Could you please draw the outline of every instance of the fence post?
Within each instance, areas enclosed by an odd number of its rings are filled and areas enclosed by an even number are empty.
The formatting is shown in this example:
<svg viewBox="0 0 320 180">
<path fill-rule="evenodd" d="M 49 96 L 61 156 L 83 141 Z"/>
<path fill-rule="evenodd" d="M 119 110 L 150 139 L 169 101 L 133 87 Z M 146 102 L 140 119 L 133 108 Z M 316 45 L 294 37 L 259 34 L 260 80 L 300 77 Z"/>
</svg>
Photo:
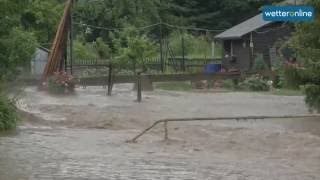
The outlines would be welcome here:
<svg viewBox="0 0 320 180">
<path fill-rule="evenodd" d="M 112 63 L 110 63 L 109 66 L 108 83 L 108 91 L 107 95 L 110 96 L 112 95 L 112 89 L 113 85 L 112 78 L 112 72 L 113 70 Z"/>
<path fill-rule="evenodd" d="M 68 68 L 67 70 L 68 66 L 68 62 L 67 51 L 65 55 L 64 66 L 64 70 L 67 74 L 67 72 Z M 66 47 L 66 49 L 67 49 L 67 48 Z"/>
<path fill-rule="evenodd" d="M 162 74 L 164 71 L 164 66 L 163 51 L 163 41 L 162 26 L 162 21 L 160 21 L 160 56 L 161 70 Z"/>
<path fill-rule="evenodd" d="M 137 102 L 142 102 L 142 89 L 141 76 L 141 72 L 138 72 L 137 75 L 137 83 L 136 81 L 137 85 Z"/>
<path fill-rule="evenodd" d="M 185 45 L 184 32 L 182 32 L 181 42 L 182 50 L 182 59 L 181 66 L 183 73 L 185 70 Z"/>
<path fill-rule="evenodd" d="M 60 67 L 60 71 L 64 70 L 67 74 L 67 65 L 66 67 L 67 63 L 68 56 L 67 58 L 68 50 L 67 46 L 66 44 L 64 55 L 64 61 L 61 61 Z"/>
</svg>

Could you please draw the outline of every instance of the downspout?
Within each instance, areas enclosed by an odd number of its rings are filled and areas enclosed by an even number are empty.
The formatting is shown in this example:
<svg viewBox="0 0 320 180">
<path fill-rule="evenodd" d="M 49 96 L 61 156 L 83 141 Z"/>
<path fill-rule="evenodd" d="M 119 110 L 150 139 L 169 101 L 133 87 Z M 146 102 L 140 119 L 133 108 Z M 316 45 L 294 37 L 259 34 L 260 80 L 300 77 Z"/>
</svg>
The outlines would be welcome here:
<svg viewBox="0 0 320 180">
<path fill-rule="evenodd" d="M 216 58 L 215 57 L 215 41 L 213 39 L 212 44 L 212 59 Z"/>
<path fill-rule="evenodd" d="M 231 40 L 231 56 L 232 58 L 234 54 L 233 45 L 233 40 Z"/>
<path fill-rule="evenodd" d="M 250 36 L 250 69 L 252 69 L 253 65 L 254 61 L 253 63 L 254 59 L 254 50 L 253 35 L 251 31 Z"/>
</svg>

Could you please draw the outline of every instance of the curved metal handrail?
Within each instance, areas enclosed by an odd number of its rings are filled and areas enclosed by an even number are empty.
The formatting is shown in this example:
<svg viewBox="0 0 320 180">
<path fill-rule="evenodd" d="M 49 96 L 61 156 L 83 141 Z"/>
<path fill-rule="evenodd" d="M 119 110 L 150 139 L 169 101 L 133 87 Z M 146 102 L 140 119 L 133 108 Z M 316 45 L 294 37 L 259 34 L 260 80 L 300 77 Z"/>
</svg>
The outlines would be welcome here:
<svg viewBox="0 0 320 180">
<path fill-rule="evenodd" d="M 169 119 L 165 119 L 159 120 L 155 122 L 149 127 L 147 128 L 132 139 L 127 141 L 128 142 L 133 143 L 137 142 L 138 139 L 156 126 L 161 123 L 164 123 L 164 130 L 165 134 L 163 138 L 168 139 L 168 130 L 167 126 L 168 122 L 179 122 L 186 121 L 184 122 L 197 121 L 212 121 L 231 120 L 238 120 L 236 121 L 243 120 L 249 120 L 268 119 L 281 119 L 300 118 L 311 118 L 320 117 L 320 114 L 315 114 L 313 115 L 293 115 L 273 116 L 253 116 L 233 117 L 215 117 L 195 118 L 185 118 Z"/>
</svg>

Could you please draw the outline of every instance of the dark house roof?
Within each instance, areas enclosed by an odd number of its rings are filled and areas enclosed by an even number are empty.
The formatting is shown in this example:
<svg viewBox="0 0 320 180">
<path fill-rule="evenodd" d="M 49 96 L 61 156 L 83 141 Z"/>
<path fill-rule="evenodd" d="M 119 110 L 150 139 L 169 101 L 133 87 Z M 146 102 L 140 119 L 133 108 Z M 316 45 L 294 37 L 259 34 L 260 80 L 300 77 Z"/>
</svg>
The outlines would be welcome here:
<svg viewBox="0 0 320 180">
<path fill-rule="evenodd" d="M 215 36 L 215 39 L 239 39 L 243 36 L 262 27 L 271 23 L 273 22 L 269 21 L 264 21 L 261 13 L 229 29 Z"/>
<path fill-rule="evenodd" d="M 220 40 L 235 39 L 239 39 L 243 36 L 264 26 L 270 24 L 274 22 L 268 21 L 264 21 L 263 18 L 263 14 L 261 13 L 257 15 L 233 27 L 215 36 L 215 39 Z M 303 4 L 303 0 L 286 0 L 284 1 L 277 4 L 279 5 L 288 5 Z"/>
<path fill-rule="evenodd" d="M 38 46 L 38 50 L 39 49 L 48 53 L 50 52 L 50 50 L 44 47 L 40 46 Z"/>
</svg>

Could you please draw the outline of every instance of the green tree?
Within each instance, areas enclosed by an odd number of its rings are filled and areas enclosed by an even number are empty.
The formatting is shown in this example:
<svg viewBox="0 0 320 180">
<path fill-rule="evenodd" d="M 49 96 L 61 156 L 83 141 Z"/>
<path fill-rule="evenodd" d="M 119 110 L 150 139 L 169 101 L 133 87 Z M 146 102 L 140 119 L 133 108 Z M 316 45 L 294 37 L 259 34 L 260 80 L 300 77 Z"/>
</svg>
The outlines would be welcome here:
<svg viewBox="0 0 320 180">
<path fill-rule="evenodd" d="M 226 0 L 171 0 L 161 1 L 166 4 L 167 2 L 169 11 L 176 16 L 183 17 L 188 25 L 192 25 L 198 27 L 213 29 L 225 29 L 230 27 L 241 22 L 242 21 L 259 13 L 259 9 L 264 5 L 282 1 L 282 0 Z"/>
<path fill-rule="evenodd" d="M 291 46 L 295 49 L 300 58 L 304 60 L 305 71 L 303 73 L 303 77 L 305 82 L 307 83 L 305 91 L 306 93 L 306 103 L 309 105 L 310 109 L 316 110 L 320 111 L 320 58 L 319 60 L 320 54 L 320 40 L 319 42 L 320 36 L 320 2 L 317 0 L 307 0 L 306 3 L 311 6 L 315 7 L 316 17 L 315 21 L 310 23 L 311 22 L 305 23 L 300 23 L 296 24 L 296 31 L 292 37 L 289 42 Z"/>
<path fill-rule="evenodd" d="M 38 41 L 45 46 L 49 48 L 50 46 L 50 42 L 52 42 L 54 38 L 56 32 L 57 26 L 63 13 L 63 11 L 64 3 L 62 3 L 58 0 L 31 0 L 27 5 L 21 16 L 21 23 L 24 28 L 24 29 L 35 32 Z"/>
<path fill-rule="evenodd" d="M 8 56 L 9 63 L 15 66 L 23 64 L 27 64 L 30 60 L 35 51 L 37 44 L 37 40 L 34 34 L 35 33 L 24 31 L 20 28 L 14 28 L 16 29 L 12 29 L 12 31 L 9 36 L 7 40 Z"/>
<path fill-rule="evenodd" d="M 94 59 L 98 58 L 97 57 L 96 53 L 95 53 L 94 49 L 91 44 L 83 42 L 78 39 L 74 41 L 74 49 L 73 49 L 76 61 L 77 60 Z"/>
<path fill-rule="evenodd" d="M 30 32 L 23 30 L 21 26 L 21 18 L 23 13 L 23 9 L 27 4 L 27 2 L 23 0 L 20 1 L 16 0 L 11 1 L 7 0 L 0 0 L 0 27 L 1 25 L 0 32 L 0 77 L 3 81 L 4 76 L 10 72 L 14 74 L 13 72 L 17 67 L 31 59 L 33 53 L 37 44 L 37 41 L 34 34 Z"/>
<path fill-rule="evenodd" d="M 99 56 L 99 59 L 106 59 L 111 58 L 110 49 L 108 45 L 104 42 L 102 38 L 98 37 L 100 38 L 97 38 L 95 44 L 94 42 L 94 47 L 98 56 Z"/>
<path fill-rule="evenodd" d="M 133 28 L 128 28 L 130 29 L 125 29 L 124 31 L 120 32 L 119 37 L 116 38 L 112 41 L 118 46 L 116 47 L 117 51 L 115 53 L 115 60 L 122 68 L 125 67 L 130 67 L 130 69 L 134 69 L 134 73 L 138 69 L 146 70 L 146 65 L 148 62 L 148 60 L 157 56 L 157 49 L 155 43 L 148 38 L 143 34 L 141 34 Z"/>
<path fill-rule="evenodd" d="M 11 129 L 15 127 L 17 122 L 17 113 L 14 104 L 10 98 L 8 98 L 6 93 L 10 87 L 5 82 L 13 82 L 19 74 L 18 67 L 28 66 L 31 59 L 39 42 L 50 47 L 49 43 L 53 40 L 58 22 L 62 13 L 63 1 L 61 0 L 0 0 L 0 77 L 0 131 Z"/>
<path fill-rule="evenodd" d="M 92 28 L 90 33 L 86 33 L 88 27 L 79 25 L 78 23 L 110 28 L 119 27 L 121 28 L 131 26 L 143 26 L 152 24 L 160 21 L 158 9 L 159 4 L 158 0 L 111 0 L 99 1 L 83 0 L 79 0 L 76 4 L 74 12 L 74 16 L 76 24 L 76 29 L 77 33 L 81 34 L 85 37 L 86 41 L 90 42 L 95 41 L 98 37 L 102 37 L 106 41 L 111 41 L 110 36 L 110 32 L 104 29 Z"/>
</svg>

